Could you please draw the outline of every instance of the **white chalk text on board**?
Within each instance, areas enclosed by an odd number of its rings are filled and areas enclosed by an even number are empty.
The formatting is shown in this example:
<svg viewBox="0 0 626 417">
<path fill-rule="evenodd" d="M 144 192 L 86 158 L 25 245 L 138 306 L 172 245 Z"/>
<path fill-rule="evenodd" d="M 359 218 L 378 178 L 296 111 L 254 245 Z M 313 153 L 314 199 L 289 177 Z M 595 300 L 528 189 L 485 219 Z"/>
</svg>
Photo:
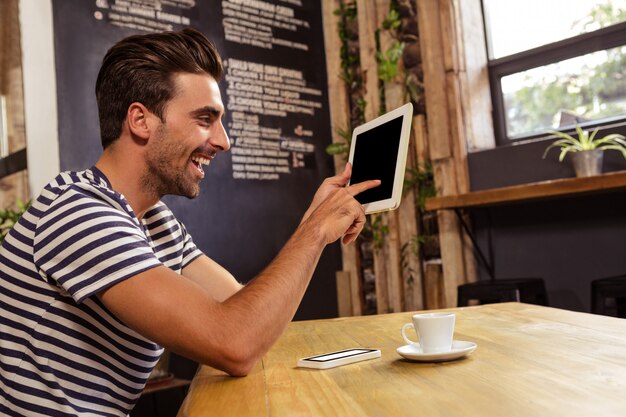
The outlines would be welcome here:
<svg viewBox="0 0 626 417">
<path fill-rule="evenodd" d="M 305 168 L 305 154 L 313 153 L 316 148 L 311 142 L 314 130 L 299 124 L 291 132 L 283 132 L 283 127 L 271 127 L 282 123 L 276 123 L 276 119 L 285 119 L 291 114 L 301 115 L 302 123 L 314 116 L 316 110 L 322 107 L 321 90 L 308 87 L 301 71 L 297 70 L 230 58 L 226 62 L 226 94 L 228 99 L 227 110 L 231 113 L 232 121 L 229 125 L 229 132 L 232 146 L 231 151 L 233 177 L 237 179 L 253 179 L 276 180 L 280 178 L 280 174 L 290 174 L 294 168 Z M 272 126 L 261 124 L 260 117 L 273 121 Z"/>
<path fill-rule="evenodd" d="M 277 37 L 274 33 L 274 29 L 282 29 L 287 31 L 296 32 L 301 28 L 306 29 L 310 28 L 309 22 L 296 17 L 294 9 L 287 6 L 275 4 L 263 1 L 239 0 L 222 0 L 223 23 L 225 39 L 234 43 L 245 44 L 266 49 L 272 49 L 274 45 L 278 45 L 294 49 L 308 51 L 308 45 L 288 39 Z M 288 2 L 297 6 L 302 6 L 301 0 L 292 0 Z"/>
<path fill-rule="evenodd" d="M 183 10 L 188 10 L 196 6 L 196 0 L 169 0 L 166 2 L 154 1 L 148 2 L 133 0 L 95 0 L 96 10 L 93 17 L 98 20 L 106 19 L 111 25 L 122 27 L 147 31 L 169 31 L 174 30 L 180 26 L 186 26 L 190 25 L 190 18 L 183 15 Z M 168 8 L 164 9 L 162 3 L 166 3 Z"/>
</svg>

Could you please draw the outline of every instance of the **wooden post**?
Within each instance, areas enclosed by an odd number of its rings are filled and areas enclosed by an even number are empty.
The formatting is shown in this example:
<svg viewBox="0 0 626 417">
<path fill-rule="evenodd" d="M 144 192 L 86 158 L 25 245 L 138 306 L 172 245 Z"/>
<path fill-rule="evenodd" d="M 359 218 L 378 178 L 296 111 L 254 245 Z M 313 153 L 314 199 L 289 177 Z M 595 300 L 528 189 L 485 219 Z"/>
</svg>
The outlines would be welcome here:
<svg viewBox="0 0 626 417">
<path fill-rule="evenodd" d="M 443 274 L 441 260 L 434 260 L 432 261 L 427 261 L 424 266 L 425 271 L 424 276 L 426 292 L 426 297 L 425 309 L 439 309 L 446 308 L 446 297 L 443 291 L 444 287 L 443 282 Z"/>
<path fill-rule="evenodd" d="M 457 0 L 417 1 L 421 44 L 424 66 L 424 79 L 428 120 L 428 143 L 433 164 L 435 181 L 439 195 L 452 195 L 469 190 L 469 178 L 466 161 L 467 126 L 466 103 L 464 87 L 465 65 L 463 43 L 463 29 L 460 25 L 460 14 Z M 463 234 L 455 214 L 448 211 L 440 211 L 438 217 L 444 283 L 445 303 L 447 307 L 455 306 L 457 286 L 468 281 L 475 280 L 474 260 L 464 246 Z"/>
<path fill-rule="evenodd" d="M 340 0 L 331 0 L 322 2 L 325 42 L 327 68 L 330 112 L 331 125 L 333 142 L 342 142 L 341 137 L 337 134 L 336 129 L 346 129 L 350 124 L 350 116 L 346 86 L 340 77 L 341 71 L 341 65 L 339 53 L 341 45 L 337 29 L 338 19 L 334 12 L 340 5 Z M 355 243 L 350 245 L 342 245 L 342 254 L 343 270 L 349 277 L 352 296 L 350 303 L 353 315 L 361 315 L 363 311 L 363 304 L 361 296 L 361 279 L 360 256 Z M 335 157 L 335 165 L 337 172 L 342 172 L 345 162 L 339 157 Z"/>
<path fill-rule="evenodd" d="M 344 271 L 336 271 L 336 283 L 338 307 L 338 311 L 339 317 L 353 316 L 352 299 L 353 299 L 352 294 L 350 272 Z M 359 298 L 357 295 L 357 301 Z"/>
<path fill-rule="evenodd" d="M 389 294 L 389 299 L 391 310 L 390 312 L 399 312 L 404 311 L 404 292 L 403 277 L 401 263 L 398 210 L 386 213 L 389 230 L 385 241 L 385 245 L 387 249 L 387 256 L 385 260 L 389 268 L 388 282 Z"/>
<path fill-rule="evenodd" d="M 428 137 L 426 125 L 426 119 L 424 115 L 420 114 L 415 116 L 412 123 L 413 153 L 413 158 L 415 162 L 415 167 L 420 167 L 424 169 L 427 161 L 429 161 Z M 429 287 L 434 282 L 438 285 L 442 285 L 440 281 L 429 280 L 427 275 L 432 274 L 432 268 L 427 268 L 422 258 L 417 260 L 421 263 L 417 267 L 422 274 L 420 282 L 415 282 L 413 290 L 414 296 L 416 303 L 413 310 L 417 310 L 433 308 L 429 306 Z M 416 226 L 418 236 L 424 232 L 419 228 L 419 222 Z M 437 267 L 441 268 L 441 262 L 439 262 Z"/>
<path fill-rule="evenodd" d="M 14 152 L 24 149 L 26 145 L 25 134 L 23 88 L 22 76 L 20 34 L 18 4 L 18 0 L 3 0 L 0 4 L 0 94 L 6 96 L 7 124 L 4 128 L 8 131 L 9 151 Z M 0 208 L 10 207 L 14 206 L 17 200 L 27 201 L 29 197 L 29 192 L 27 171 L 22 171 L 0 180 Z"/>
<path fill-rule="evenodd" d="M 375 32 L 379 21 L 376 0 L 356 0 L 357 8 L 359 32 L 360 63 L 362 68 L 365 91 L 364 99 L 366 103 L 364 115 L 365 121 L 369 121 L 377 117 L 380 113 L 380 99 L 378 87 L 378 81 L 376 55 L 376 47 Z"/>
<path fill-rule="evenodd" d="M 360 61 L 363 72 L 365 92 L 364 99 L 366 103 L 365 112 L 365 121 L 369 121 L 379 116 L 381 107 L 379 91 L 379 81 L 377 72 L 375 31 L 380 25 L 381 8 L 388 7 L 388 1 L 366 0 L 356 0 L 357 5 L 359 32 Z M 393 249 L 389 246 L 387 238 L 383 247 L 374 249 L 374 263 L 377 309 L 377 313 L 386 313 L 398 311 L 398 303 L 394 301 L 397 297 L 397 284 L 393 281 L 397 274 L 397 269 L 389 258 L 397 258 Z M 387 214 L 381 214 L 382 223 L 391 228 Z"/>
<path fill-rule="evenodd" d="M 405 236 L 401 236 L 400 225 L 404 221 L 410 219 L 400 218 L 400 209 L 383 214 L 386 218 L 388 226 L 388 232 L 385 241 L 386 256 L 384 260 L 387 264 L 389 273 L 387 279 L 389 298 L 390 312 L 399 312 L 405 310 L 405 300 L 404 291 L 405 287 L 401 262 L 402 258 L 401 249 Z M 377 19 L 375 20 L 377 28 L 381 29 L 379 33 L 380 51 L 384 54 L 391 46 L 394 40 L 389 34 L 388 31 L 382 30 L 382 24 L 389 12 L 390 6 L 390 0 L 379 0 L 375 2 Z M 385 82 L 384 86 L 386 111 L 389 111 L 404 104 L 405 90 L 403 84 L 393 81 L 389 82 Z M 402 68 L 398 68 L 399 73 L 398 78 L 401 80 Z M 403 201 L 403 205 L 415 205 L 411 202 Z"/>
</svg>

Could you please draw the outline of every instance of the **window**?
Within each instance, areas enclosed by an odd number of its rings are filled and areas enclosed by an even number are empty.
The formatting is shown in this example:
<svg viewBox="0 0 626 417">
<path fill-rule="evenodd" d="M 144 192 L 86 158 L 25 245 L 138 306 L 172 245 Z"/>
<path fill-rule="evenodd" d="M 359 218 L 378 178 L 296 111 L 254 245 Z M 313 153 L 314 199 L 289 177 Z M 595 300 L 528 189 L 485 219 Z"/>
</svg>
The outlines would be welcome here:
<svg viewBox="0 0 626 417">
<path fill-rule="evenodd" d="M 626 0 L 483 0 L 483 5 L 489 61 L 489 73 L 494 113 L 494 125 L 497 143 L 503 145 L 517 140 L 543 137 L 550 129 L 572 130 L 575 123 L 585 127 L 616 130 L 626 134 Z"/>
</svg>

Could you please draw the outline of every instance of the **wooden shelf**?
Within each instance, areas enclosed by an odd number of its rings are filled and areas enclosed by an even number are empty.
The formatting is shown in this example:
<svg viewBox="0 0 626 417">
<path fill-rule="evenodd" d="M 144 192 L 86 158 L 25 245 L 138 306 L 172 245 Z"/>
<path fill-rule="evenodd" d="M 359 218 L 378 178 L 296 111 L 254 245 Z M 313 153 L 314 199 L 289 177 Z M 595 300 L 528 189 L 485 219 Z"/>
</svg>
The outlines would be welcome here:
<svg viewBox="0 0 626 417">
<path fill-rule="evenodd" d="M 142 395 L 150 394 L 156 392 L 173 388 L 185 386 L 190 384 L 191 382 L 190 380 L 175 378 L 167 379 L 151 382 L 146 385 L 142 393 Z"/>
<path fill-rule="evenodd" d="M 26 149 L 23 149 L 10 154 L 4 158 L 0 158 L 0 178 L 3 178 L 21 171 L 27 169 L 27 162 Z"/>
<path fill-rule="evenodd" d="M 558 197 L 572 196 L 609 191 L 615 191 L 626 188 L 626 171 L 620 171 L 592 177 L 559 179 L 514 186 L 471 192 L 464 194 L 427 198 L 425 206 L 426 210 L 453 209 L 460 208 L 488 206 L 516 202 L 523 202 Z"/>
</svg>

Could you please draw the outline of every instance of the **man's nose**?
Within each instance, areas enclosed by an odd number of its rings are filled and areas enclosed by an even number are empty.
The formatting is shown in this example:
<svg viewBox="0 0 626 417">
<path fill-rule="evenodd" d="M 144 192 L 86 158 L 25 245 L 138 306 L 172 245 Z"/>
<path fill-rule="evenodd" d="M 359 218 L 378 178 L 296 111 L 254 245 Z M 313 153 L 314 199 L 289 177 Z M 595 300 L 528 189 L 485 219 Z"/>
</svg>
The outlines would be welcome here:
<svg viewBox="0 0 626 417">
<path fill-rule="evenodd" d="M 216 134 L 212 137 L 210 141 L 213 147 L 217 148 L 221 151 L 228 151 L 230 148 L 230 141 L 227 133 L 221 121 L 220 122 Z"/>
</svg>

